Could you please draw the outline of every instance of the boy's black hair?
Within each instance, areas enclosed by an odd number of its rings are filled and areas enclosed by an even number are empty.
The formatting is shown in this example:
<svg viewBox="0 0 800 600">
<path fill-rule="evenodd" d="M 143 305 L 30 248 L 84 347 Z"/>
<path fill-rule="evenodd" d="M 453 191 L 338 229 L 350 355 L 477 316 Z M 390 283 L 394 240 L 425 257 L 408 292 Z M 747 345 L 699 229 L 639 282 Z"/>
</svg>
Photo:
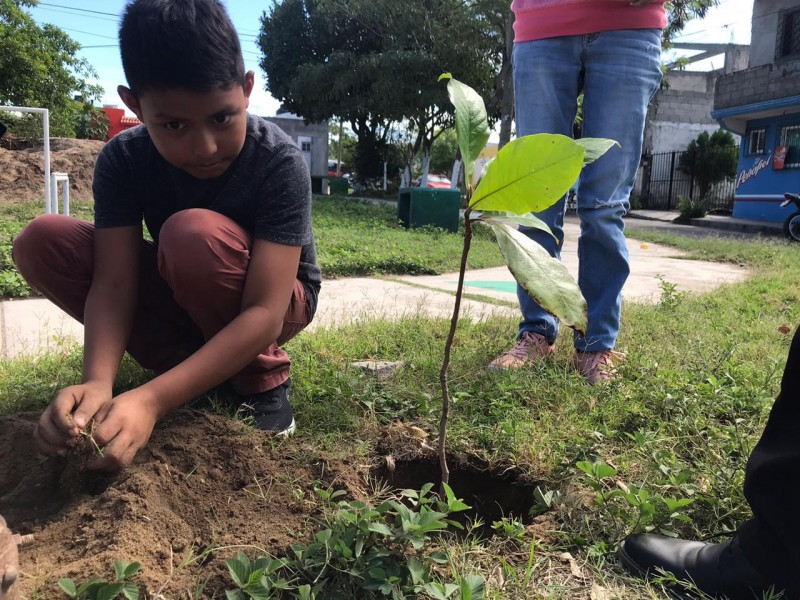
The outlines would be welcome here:
<svg viewBox="0 0 800 600">
<path fill-rule="evenodd" d="M 124 71 L 130 89 L 136 96 L 148 90 L 183 89 L 196 92 L 206 92 L 218 89 L 227 89 L 236 84 L 244 84 L 244 64 L 238 35 L 224 7 L 219 0 L 132 0 L 125 8 L 119 31 L 120 52 Z"/>
</svg>

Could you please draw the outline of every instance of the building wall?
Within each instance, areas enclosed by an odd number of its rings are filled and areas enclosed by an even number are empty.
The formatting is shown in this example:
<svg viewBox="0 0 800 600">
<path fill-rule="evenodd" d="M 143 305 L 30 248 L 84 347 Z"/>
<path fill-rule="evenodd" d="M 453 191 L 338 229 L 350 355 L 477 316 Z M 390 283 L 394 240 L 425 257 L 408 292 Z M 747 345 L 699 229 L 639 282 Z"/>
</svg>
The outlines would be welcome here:
<svg viewBox="0 0 800 600">
<path fill-rule="evenodd" d="M 686 150 L 690 142 L 694 140 L 703 132 L 714 133 L 719 127 L 718 123 L 708 124 L 701 124 L 666 122 L 653 122 L 648 125 L 648 137 L 645 141 L 645 154 L 656 154 Z M 737 145 L 739 142 L 739 136 L 735 136 Z"/>
<path fill-rule="evenodd" d="M 776 59 L 776 49 L 778 30 L 781 12 L 788 9 L 800 8 L 800 0 L 754 0 L 749 69 L 721 77 L 717 84 L 715 109 L 722 109 L 800 95 L 800 59 Z"/>
<path fill-rule="evenodd" d="M 800 95 L 800 72 L 792 72 L 771 64 L 753 68 L 721 77 L 718 81 L 714 109 L 721 109 L 758 103 L 792 96 Z"/>
<path fill-rule="evenodd" d="M 783 10 L 800 7 L 800 0 L 755 0 L 753 10 L 751 37 L 750 67 L 754 67 L 771 64 L 775 61 L 775 50 L 780 12 Z"/>
<path fill-rule="evenodd" d="M 781 140 L 782 127 L 800 126 L 800 113 L 791 98 L 800 95 L 800 60 L 776 58 L 779 26 L 783 10 L 800 8 L 800 0 L 754 0 L 749 69 L 720 77 L 716 86 L 715 109 L 723 112 L 720 116 L 728 127 L 744 133 L 739 162 L 733 216 L 739 218 L 781 222 L 794 210 L 780 207 L 785 191 L 800 191 L 800 160 L 793 166 L 788 164 L 782 169 L 775 169 L 774 153 Z M 764 151 L 759 154 L 749 154 L 747 132 L 761 128 L 765 130 Z"/>
<path fill-rule="evenodd" d="M 774 170 L 773 155 L 774 148 L 780 144 L 781 129 L 786 126 L 800 126 L 800 113 L 748 121 L 748 129 L 766 128 L 766 134 L 764 154 L 749 155 L 746 141 L 742 145 L 736 184 L 736 192 L 733 216 L 739 218 L 781 222 L 796 209 L 792 206 L 780 208 L 784 192 L 800 193 L 800 166 L 787 166 L 781 170 Z"/>
<path fill-rule="evenodd" d="M 707 51 L 713 49 L 724 55 L 724 63 L 720 69 L 708 72 L 673 70 L 668 71 L 665 78 L 668 85 L 656 93 L 650 105 L 644 139 L 644 152 L 655 154 L 685 150 L 689 143 L 704 131 L 711 133 L 718 129 L 719 125 L 711 116 L 714 106 L 716 82 L 721 75 L 746 68 L 750 49 L 746 46 L 733 44 L 723 45 L 711 45 L 701 44 L 694 48 L 688 43 L 685 48 Z"/>
<path fill-rule="evenodd" d="M 301 118 L 275 116 L 277 117 L 262 117 L 266 120 L 276 124 L 297 143 L 299 137 L 307 136 L 312 138 L 311 164 L 310 169 L 312 176 L 327 176 L 329 150 L 328 145 L 328 133 L 329 129 L 327 123 L 312 123 L 306 124 Z"/>
<path fill-rule="evenodd" d="M 711 116 L 714 105 L 714 84 L 717 77 L 716 73 L 670 71 L 667 75 L 670 87 L 658 91 L 651 102 L 644 140 L 644 152 L 654 154 L 685 150 L 689 143 L 703 131 L 714 132 L 720 127 Z"/>
</svg>

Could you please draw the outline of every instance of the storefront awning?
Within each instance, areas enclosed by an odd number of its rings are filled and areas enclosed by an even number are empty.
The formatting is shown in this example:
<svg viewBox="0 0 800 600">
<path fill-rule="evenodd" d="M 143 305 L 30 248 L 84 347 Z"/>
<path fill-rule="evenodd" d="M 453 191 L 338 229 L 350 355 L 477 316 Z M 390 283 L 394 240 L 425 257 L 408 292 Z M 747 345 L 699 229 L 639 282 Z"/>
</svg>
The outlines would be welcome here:
<svg viewBox="0 0 800 600">
<path fill-rule="evenodd" d="M 791 96 L 772 100 L 716 110 L 711 113 L 712 118 L 718 121 L 723 128 L 739 135 L 745 135 L 748 121 L 800 112 L 800 96 Z"/>
</svg>

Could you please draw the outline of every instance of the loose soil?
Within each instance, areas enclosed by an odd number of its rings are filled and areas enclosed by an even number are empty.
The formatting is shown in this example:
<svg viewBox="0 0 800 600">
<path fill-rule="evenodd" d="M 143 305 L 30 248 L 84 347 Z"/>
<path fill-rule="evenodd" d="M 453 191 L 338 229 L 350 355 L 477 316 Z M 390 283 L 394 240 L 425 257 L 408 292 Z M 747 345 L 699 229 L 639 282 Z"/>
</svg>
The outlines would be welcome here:
<svg viewBox="0 0 800 600">
<path fill-rule="evenodd" d="M 44 200 L 44 159 L 42 143 L 31 147 L 23 147 L 16 149 L 7 149 L 0 147 L 0 203 L 18 203 L 38 199 Z M 70 181 L 70 194 L 72 198 L 86 200 L 92 198 L 91 185 L 95 161 L 104 144 L 102 141 L 65 138 L 54 138 L 50 140 L 51 160 L 51 171 L 68 173 Z"/>
<path fill-rule="evenodd" d="M 36 535 L 34 544 L 20 549 L 23 597 L 63 598 L 56 586 L 58 578 L 69 577 L 80 583 L 92 576 L 112 577 L 114 560 L 139 561 L 144 567 L 136 581 L 148 597 L 187 598 L 189 592 L 205 582 L 205 597 L 224 597 L 224 590 L 232 587 L 223 562 L 241 549 L 252 555 L 266 551 L 283 555 L 290 543 L 306 538 L 315 527 L 314 482 L 324 480 L 346 490 L 361 479 L 353 466 L 340 462 L 331 466 L 291 441 L 278 443 L 236 421 L 217 415 L 194 411 L 179 411 L 159 423 L 147 447 L 139 452 L 133 465 L 117 476 L 83 472 L 67 459 L 42 457 L 36 453 L 31 436 L 37 415 L 20 415 L 0 420 L 0 510 L 13 532 Z M 204 550 L 216 548 L 204 557 Z"/>
<path fill-rule="evenodd" d="M 159 422 L 147 446 L 139 451 L 133 464 L 119 474 L 102 474 L 81 470 L 82 457 L 50 458 L 37 454 L 31 436 L 39 414 L 23 414 L 0 419 L 0 513 L 15 533 L 35 535 L 35 543 L 20 549 L 21 593 L 26 598 L 63 598 L 56 581 L 67 576 L 80 584 L 93 576 L 112 578 L 114 560 L 139 561 L 144 567 L 135 580 L 146 598 L 222 598 L 232 586 L 224 562 L 241 550 L 251 554 L 285 555 L 290 544 L 308 539 L 320 526 L 320 507 L 313 489 L 317 485 L 345 490 L 348 498 L 369 501 L 367 489 L 378 477 L 395 489 L 414 488 L 439 480 L 438 463 L 412 447 L 418 440 L 406 432 L 407 426 L 394 424 L 382 429 L 373 460 L 331 459 L 297 439 L 279 441 L 225 416 L 194 410 L 180 410 Z M 493 475 L 483 467 L 450 458 L 451 482 L 458 496 L 474 507 L 469 517 L 482 519 L 485 524 L 511 514 L 526 518 L 533 501 L 533 486 L 511 470 Z"/>
</svg>

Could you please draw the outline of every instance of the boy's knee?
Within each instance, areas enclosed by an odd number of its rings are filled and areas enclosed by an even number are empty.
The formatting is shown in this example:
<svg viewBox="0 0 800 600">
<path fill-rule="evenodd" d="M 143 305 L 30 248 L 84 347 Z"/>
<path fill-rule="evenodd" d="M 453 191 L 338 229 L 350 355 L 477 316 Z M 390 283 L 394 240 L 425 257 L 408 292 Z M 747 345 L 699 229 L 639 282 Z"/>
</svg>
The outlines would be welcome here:
<svg viewBox="0 0 800 600">
<path fill-rule="evenodd" d="M 212 231 L 216 213 L 207 209 L 193 208 L 176 212 L 167 219 L 162 226 L 159 234 L 160 245 L 167 244 L 167 245 L 189 243 L 193 240 L 202 239 L 206 233 Z"/>
<path fill-rule="evenodd" d="M 191 272 L 198 273 L 206 269 L 213 269 L 213 264 L 220 261 L 230 264 L 240 263 L 242 257 L 247 255 L 249 242 L 246 235 L 237 224 L 227 217 L 209 209 L 192 208 L 177 212 L 167 219 L 160 230 L 159 239 L 159 268 L 163 275 L 169 272 L 175 273 L 177 266 L 182 264 L 191 265 Z"/>
<path fill-rule="evenodd" d="M 46 214 L 37 217 L 22 229 L 12 243 L 12 258 L 18 269 L 24 276 L 41 261 L 50 261 L 59 259 L 63 254 L 63 249 L 69 236 L 69 231 L 73 225 L 72 220 L 62 215 Z"/>
</svg>

